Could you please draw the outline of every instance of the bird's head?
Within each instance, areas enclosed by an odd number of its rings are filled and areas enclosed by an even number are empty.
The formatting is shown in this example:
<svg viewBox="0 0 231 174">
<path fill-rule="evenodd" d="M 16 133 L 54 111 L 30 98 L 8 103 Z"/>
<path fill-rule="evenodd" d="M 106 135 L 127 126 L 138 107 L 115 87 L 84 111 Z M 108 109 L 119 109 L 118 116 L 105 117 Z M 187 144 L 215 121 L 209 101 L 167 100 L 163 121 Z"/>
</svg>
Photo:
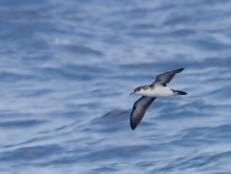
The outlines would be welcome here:
<svg viewBox="0 0 231 174">
<path fill-rule="evenodd" d="M 138 86 L 140 87 L 136 87 L 133 91 L 134 92 L 130 93 L 130 95 L 135 94 L 142 94 L 144 90 L 144 86 Z"/>
</svg>

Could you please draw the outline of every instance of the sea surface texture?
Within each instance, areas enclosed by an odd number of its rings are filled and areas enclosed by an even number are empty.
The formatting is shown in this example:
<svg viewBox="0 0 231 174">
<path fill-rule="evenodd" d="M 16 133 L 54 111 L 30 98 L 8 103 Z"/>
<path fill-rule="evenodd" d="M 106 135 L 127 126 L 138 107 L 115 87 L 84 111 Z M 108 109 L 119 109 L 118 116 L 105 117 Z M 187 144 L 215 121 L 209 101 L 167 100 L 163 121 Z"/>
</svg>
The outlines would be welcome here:
<svg viewBox="0 0 231 174">
<path fill-rule="evenodd" d="M 166 174 L 231 174 L 231 0 L 225 0 L 65 0 L 0 0 L 0 7 L 0 174 Z M 181 67 L 186 69 L 178 75 L 169 84 L 171 88 L 186 91 L 189 95 L 161 98 L 157 98 L 148 110 L 143 120 L 134 132 L 130 127 L 129 120 L 132 105 L 140 96 L 128 96 L 136 86 L 152 83 L 157 74 Z"/>
</svg>

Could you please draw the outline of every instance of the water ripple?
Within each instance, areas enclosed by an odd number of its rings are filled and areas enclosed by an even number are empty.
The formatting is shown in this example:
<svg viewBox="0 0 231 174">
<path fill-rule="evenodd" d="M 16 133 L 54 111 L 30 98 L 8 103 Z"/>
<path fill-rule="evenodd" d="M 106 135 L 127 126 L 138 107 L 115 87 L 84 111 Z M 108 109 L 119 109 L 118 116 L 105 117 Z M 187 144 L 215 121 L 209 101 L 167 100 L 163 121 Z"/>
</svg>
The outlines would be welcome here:
<svg viewBox="0 0 231 174">
<path fill-rule="evenodd" d="M 13 3 L 8 0 L 1 0 L 0 25 L 1 46 L 0 83 L 1 94 L 0 103 L 0 172 L 5 173 L 16 173 L 20 174 L 29 173 L 58 173 L 146 173 L 193 174 L 230 173 L 230 138 L 230 110 L 231 51 L 230 10 L 230 0 L 197 0 L 155 1 L 121 0 L 113 1 L 101 0 L 57 1 L 48 0 L 36 1 L 21 0 Z M 147 111 L 139 127 L 134 131 L 130 128 L 129 119 L 132 106 L 139 96 L 127 95 L 137 86 L 151 83 L 157 74 L 184 66 L 184 71 L 176 76 L 169 84 L 170 88 L 187 91 L 188 95 L 156 99 Z"/>
</svg>

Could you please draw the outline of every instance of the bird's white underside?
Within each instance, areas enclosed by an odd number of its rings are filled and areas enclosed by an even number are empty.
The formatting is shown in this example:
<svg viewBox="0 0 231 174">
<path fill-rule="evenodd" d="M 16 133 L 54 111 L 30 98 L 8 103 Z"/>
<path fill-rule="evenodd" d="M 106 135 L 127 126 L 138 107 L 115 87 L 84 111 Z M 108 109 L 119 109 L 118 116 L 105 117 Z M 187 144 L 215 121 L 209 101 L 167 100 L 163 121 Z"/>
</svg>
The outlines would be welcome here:
<svg viewBox="0 0 231 174">
<path fill-rule="evenodd" d="M 157 85 L 153 88 L 148 88 L 144 90 L 143 89 L 137 92 L 136 94 L 142 95 L 145 96 L 153 97 L 168 96 L 173 96 L 174 94 L 174 93 L 170 88 L 166 86 Z"/>
</svg>

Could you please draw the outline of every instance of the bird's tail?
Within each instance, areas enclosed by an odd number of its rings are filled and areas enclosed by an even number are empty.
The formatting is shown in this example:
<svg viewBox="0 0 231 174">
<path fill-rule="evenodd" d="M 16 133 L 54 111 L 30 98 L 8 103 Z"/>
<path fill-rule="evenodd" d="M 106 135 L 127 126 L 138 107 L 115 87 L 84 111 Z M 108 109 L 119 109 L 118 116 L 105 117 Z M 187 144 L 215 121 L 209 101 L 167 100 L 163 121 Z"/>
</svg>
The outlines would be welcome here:
<svg viewBox="0 0 231 174">
<path fill-rule="evenodd" d="M 174 95 L 186 95 L 187 93 L 183 91 L 177 90 L 172 90 L 174 93 Z"/>
</svg>

